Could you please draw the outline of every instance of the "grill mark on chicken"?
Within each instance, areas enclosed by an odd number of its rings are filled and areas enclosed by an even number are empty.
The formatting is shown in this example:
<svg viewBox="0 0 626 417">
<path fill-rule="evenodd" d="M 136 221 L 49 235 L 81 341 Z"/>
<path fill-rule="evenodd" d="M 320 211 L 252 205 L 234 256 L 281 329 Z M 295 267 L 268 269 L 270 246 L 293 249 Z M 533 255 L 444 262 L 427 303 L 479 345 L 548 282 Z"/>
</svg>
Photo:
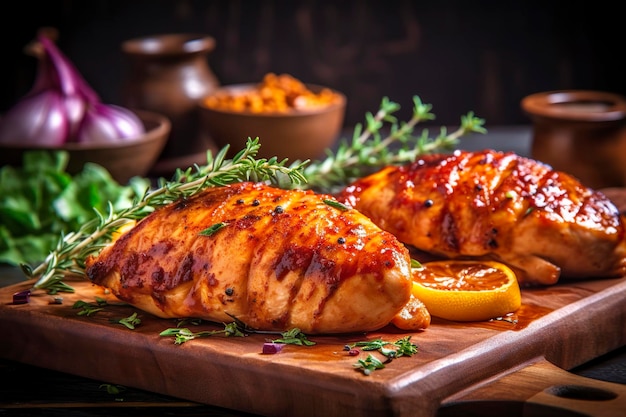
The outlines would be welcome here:
<svg viewBox="0 0 626 417">
<path fill-rule="evenodd" d="M 243 183 L 211 188 L 191 198 L 173 203 L 150 214 L 97 256 L 87 260 L 87 275 L 95 283 L 109 288 L 119 298 L 160 317 L 197 317 L 218 322 L 231 322 L 234 316 L 251 327 L 263 330 L 284 330 L 297 327 L 308 333 L 338 333 L 375 330 L 388 324 L 410 299 L 412 282 L 408 249 L 391 234 L 382 230 L 356 210 L 341 211 L 324 203 L 326 197 L 309 191 L 281 190 L 260 184 Z M 218 223 L 226 225 L 206 237 L 199 233 Z"/>
<path fill-rule="evenodd" d="M 457 151 L 451 154 L 427 155 L 409 165 L 385 168 L 346 187 L 338 196 L 340 201 L 361 211 L 382 228 L 390 232 L 407 244 L 436 256 L 490 258 L 505 262 L 515 269 L 523 284 L 554 284 L 560 276 L 571 278 L 610 277 L 622 276 L 626 271 L 625 228 L 617 208 L 601 193 L 587 188 L 574 178 L 564 173 L 555 171 L 545 164 L 507 152 L 485 150 L 478 152 Z"/>
</svg>

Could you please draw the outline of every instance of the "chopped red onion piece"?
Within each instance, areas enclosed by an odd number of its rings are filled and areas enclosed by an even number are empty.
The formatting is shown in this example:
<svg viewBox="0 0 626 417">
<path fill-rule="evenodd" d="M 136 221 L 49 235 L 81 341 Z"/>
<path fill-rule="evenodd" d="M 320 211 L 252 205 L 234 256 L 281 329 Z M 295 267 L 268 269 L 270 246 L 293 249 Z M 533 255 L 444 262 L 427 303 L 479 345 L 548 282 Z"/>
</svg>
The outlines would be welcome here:
<svg viewBox="0 0 626 417">
<path fill-rule="evenodd" d="M 25 291 L 20 291 L 13 294 L 13 304 L 26 304 L 28 303 L 30 298 L 31 292 L 30 290 L 23 290 Z"/>
<path fill-rule="evenodd" d="M 279 343 L 267 342 L 263 344 L 263 354 L 274 354 L 278 353 L 283 349 L 284 345 L 284 344 Z"/>
</svg>

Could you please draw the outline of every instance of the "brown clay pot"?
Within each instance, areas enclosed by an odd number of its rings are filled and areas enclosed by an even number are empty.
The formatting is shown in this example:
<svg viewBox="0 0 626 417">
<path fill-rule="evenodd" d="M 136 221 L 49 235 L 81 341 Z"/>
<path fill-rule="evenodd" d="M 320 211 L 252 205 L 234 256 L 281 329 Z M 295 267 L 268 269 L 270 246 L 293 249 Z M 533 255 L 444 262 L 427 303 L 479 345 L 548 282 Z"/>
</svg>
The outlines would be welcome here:
<svg viewBox="0 0 626 417">
<path fill-rule="evenodd" d="M 215 150 L 215 146 L 209 137 L 199 128 L 198 101 L 210 93 L 219 86 L 219 82 L 208 63 L 208 55 L 215 49 L 215 39 L 209 36 L 198 34 L 163 34 L 128 40 L 122 43 L 122 50 L 129 62 L 128 71 L 123 88 L 123 101 L 125 106 L 157 112 L 170 118 L 172 129 L 169 139 L 153 169 L 153 175 L 169 175 L 177 168 L 185 169 L 195 163 L 202 164 L 206 163 L 206 150 Z"/>
<path fill-rule="evenodd" d="M 597 189 L 607 187 L 626 187 L 626 99 L 620 95 L 606 92 L 587 90 L 545 91 L 527 96 L 521 102 L 521 107 L 529 116 L 533 123 L 533 133 L 531 155 L 534 159 L 550 164 L 554 169 L 566 172 L 575 176 L 585 185 Z"/>
</svg>

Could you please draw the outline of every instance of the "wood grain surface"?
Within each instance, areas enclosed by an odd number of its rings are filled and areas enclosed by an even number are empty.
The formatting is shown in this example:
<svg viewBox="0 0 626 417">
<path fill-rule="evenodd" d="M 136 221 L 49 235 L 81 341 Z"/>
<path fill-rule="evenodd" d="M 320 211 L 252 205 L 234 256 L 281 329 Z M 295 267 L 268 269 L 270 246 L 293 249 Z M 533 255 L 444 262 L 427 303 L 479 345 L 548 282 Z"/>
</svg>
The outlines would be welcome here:
<svg viewBox="0 0 626 417">
<path fill-rule="evenodd" d="M 465 395 L 472 399 L 472 392 L 505 375 L 515 375 L 528 367 L 534 369 L 544 360 L 560 370 L 567 370 L 626 344 L 626 278 L 615 279 L 566 282 L 547 288 L 523 289 L 523 308 L 506 320 L 471 323 L 457 323 L 434 319 L 429 329 L 416 333 L 403 333 L 391 327 L 366 334 L 309 337 L 316 345 L 308 347 L 288 345 L 276 355 L 262 355 L 262 346 L 268 335 L 233 337 L 212 336 L 176 345 L 172 338 L 158 336 L 160 332 L 176 325 L 176 321 L 160 319 L 120 303 L 101 289 L 84 280 L 68 281 L 77 291 L 63 295 L 62 304 L 55 304 L 52 296 L 42 293 L 33 294 L 28 304 L 12 304 L 12 294 L 33 285 L 28 281 L 0 289 L 0 357 L 42 367 L 211 405 L 268 416 L 434 416 L 441 404 L 458 404 Z M 367 377 L 352 366 L 367 355 L 351 356 L 343 349 L 347 343 L 378 338 L 393 341 L 409 334 L 420 349 L 416 355 L 397 359 Z M 79 315 L 73 304 L 77 301 L 95 302 L 97 296 L 106 299 L 112 304 L 90 316 Z M 539 396 L 543 386 L 527 383 L 530 389 L 511 386 L 507 398 Z M 133 331 L 113 321 L 137 312 L 142 323 Z M 191 330 L 220 330 L 222 325 L 204 324 Z"/>
</svg>

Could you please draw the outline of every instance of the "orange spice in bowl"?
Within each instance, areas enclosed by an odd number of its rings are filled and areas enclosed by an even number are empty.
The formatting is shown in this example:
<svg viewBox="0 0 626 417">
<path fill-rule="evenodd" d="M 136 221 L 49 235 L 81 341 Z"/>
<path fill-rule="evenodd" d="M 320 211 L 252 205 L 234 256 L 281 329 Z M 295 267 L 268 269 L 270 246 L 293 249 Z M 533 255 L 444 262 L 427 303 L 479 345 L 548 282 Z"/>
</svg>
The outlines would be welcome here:
<svg viewBox="0 0 626 417">
<path fill-rule="evenodd" d="M 327 149 L 331 148 L 341 134 L 347 101 L 345 95 L 338 91 L 325 86 L 306 84 L 287 74 L 279 75 L 268 73 L 260 83 L 235 84 L 222 86 L 199 101 L 200 121 L 208 136 L 221 148 L 229 146 L 228 156 L 231 157 L 244 148 L 248 139 L 259 138 L 260 149 L 256 157 L 297 160 L 316 159 L 324 156 Z"/>
<path fill-rule="evenodd" d="M 340 95 L 328 88 L 323 88 L 317 92 L 313 92 L 303 83 L 289 74 L 277 75 L 273 73 L 269 73 L 264 76 L 263 81 L 252 88 L 243 90 L 219 91 L 213 95 L 205 98 L 204 105 L 209 108 L 223 110 L 257 113 L 285 113 L 297 110 L 308 110 L 335 104 L 341 100 Z"/>
</svg>

